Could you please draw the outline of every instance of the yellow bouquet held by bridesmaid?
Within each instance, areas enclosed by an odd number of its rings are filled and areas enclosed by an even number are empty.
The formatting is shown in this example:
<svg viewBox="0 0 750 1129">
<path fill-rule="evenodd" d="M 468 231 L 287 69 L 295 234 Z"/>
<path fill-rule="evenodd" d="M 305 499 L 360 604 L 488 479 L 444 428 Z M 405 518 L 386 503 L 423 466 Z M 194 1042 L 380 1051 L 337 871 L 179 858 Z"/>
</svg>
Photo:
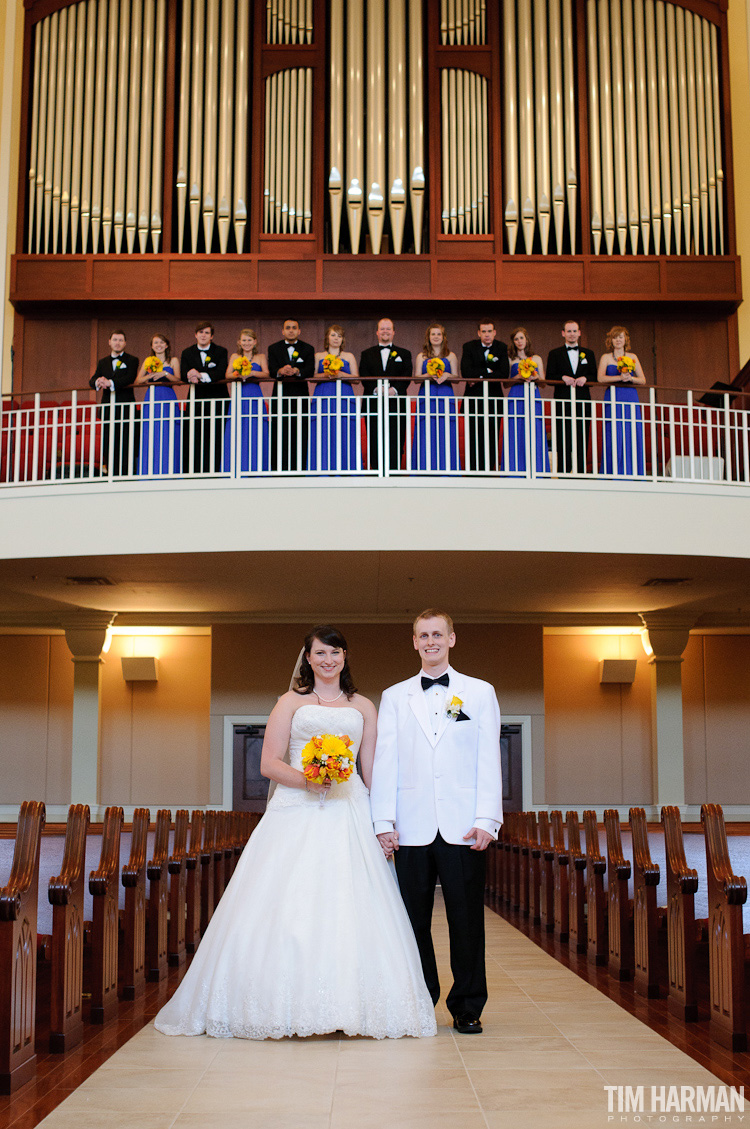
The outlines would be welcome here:
<svg viewBox="0 0 750 1129">
<path fill-rule="evenodd" d="M 527 358 L 520 359 L 518 370 L 519 375 L 522 379 L 527 381 L 535 377 L 538 373 L 538 367 L 533 358 Z"/>
<path fill-rule="evenodd" d="M 629 375 L 633 373 L 635 369 L 635 361 L 633 358 L 626 355 L 621 355 L 616 361 L 618 372 L 622 375 Z"/>
<path fill-rule="evenodd" d="M 234 373 L 243 378 L 249 376 L 252 370 L 252 365 L 250 360 L 244 356 L 237 356 L 232 363 L 232 368 Z"/>
<path fill-rule="evenodd" d="M 427 360 L 426 371 L 428 376 L 438 378 L 445 372 L 445 363 L 439 358 L 434 357 Z"/>
<path fill-rule="evenodd" d="M 341 370 L 343 366 L 343 362 L 341 358 L 333 354 L 327 353 L 323 359 L 323 369 L 325 373 L 334 375 Z"/>
<path fill-rule="evenodd" d="M 153 355 L 146 358 L 144 362 L 144 369 L 147 374 L 154 375 L 163 372 L 163 363 L 159 358 Z"/>
<path fill-rule="evenodd" d="M 339 736 L 330 734 L 323 734 L 311 738 L 303 748 L 301 754 L 304 774 L 307 780 L 321 784 L 327 781 L 341 783 L 349 779 L 354 771 L 354 756 L 351 751 L 352 741 L 348 735 Z M 326 794 L 324 790 L 320 795 L 320 803 L 324 802 Z"/>
</svg>

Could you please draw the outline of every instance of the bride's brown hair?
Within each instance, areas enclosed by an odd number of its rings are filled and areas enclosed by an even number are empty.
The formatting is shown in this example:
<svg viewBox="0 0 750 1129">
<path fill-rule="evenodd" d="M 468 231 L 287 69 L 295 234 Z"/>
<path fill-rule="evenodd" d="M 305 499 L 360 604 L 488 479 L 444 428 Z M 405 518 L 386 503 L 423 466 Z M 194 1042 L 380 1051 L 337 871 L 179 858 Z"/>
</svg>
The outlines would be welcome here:
<svg viewBox="0 0 750 1129">
<path fill-rule="evenodd" d="M 299 674 L 296 679 L 295 692 L 302 694 L 309 694 L 314 692 L 314 674 L 308 658 L 313 645 L 316 640 L 325 645 L 340 649 L 345 652 L 345 659 L 343 668 L 340 675 L 340 686 L 348 700 L 358 691 L 354 684 L 348 662 L 348 648 L 345 638 L 338 629 L 329 625 L 323 625 L 315 628 L 304 638 L 304 652 L 301 660 Z"/>
</svg>

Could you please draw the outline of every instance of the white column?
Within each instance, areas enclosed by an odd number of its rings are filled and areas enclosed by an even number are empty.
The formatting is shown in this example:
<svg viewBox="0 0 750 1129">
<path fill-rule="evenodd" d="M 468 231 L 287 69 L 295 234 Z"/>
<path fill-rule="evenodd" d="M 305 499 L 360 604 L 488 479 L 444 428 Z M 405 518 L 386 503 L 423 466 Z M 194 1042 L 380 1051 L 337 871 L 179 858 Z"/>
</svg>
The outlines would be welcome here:
<svg viewBox="0 0 750 1129">
<path fill-rule="evenodd" d="M 641 614 L 645 626 L 644 645 L 651 651 L 648 661 L 652 670 L 651 685 L 653 795 L 653 803 L 658 809 L 667 804 L 685 808 L 685 790 L 681 667 L 692 621 L 678 620 L 665 611 Z"/>
<path fill-rule="evenodd" d="M 108 613 L 94 613 L 63 625 L 67 644 L 71 652 L 74 666 L 73 718 L 70 802 L 89 804 L 93 816 L 98 809 L 99 793 L 99 763 L 101 723 L 100 716 L 102 651 L 113 616 Z"/>
</svg>

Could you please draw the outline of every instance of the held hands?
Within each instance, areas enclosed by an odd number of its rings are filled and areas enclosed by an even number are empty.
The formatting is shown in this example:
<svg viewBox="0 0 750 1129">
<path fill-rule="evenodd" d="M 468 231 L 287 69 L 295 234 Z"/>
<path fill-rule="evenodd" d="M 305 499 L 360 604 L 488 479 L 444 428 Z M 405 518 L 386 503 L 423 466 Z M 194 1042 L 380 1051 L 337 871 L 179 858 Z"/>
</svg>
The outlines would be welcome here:
<svg viewBox="0 0 750 1129">
<path fill-rule="evenodd" d="M 96 389 L 103 391 L 110 390 L 111 383 L 110 379 L 102 376 L 99 376 L 96 381 Z"/>
<path fill-rule="evenodd" d="M 393 853 L 399 849 L 398 834 L 395 830 L 391 832 L 382 833 L 377 836 L 386 859 L 390 858 Z"/>
<path fill-rule="evenodd" d="M 282 377 L 299 376 L 300 369 L 289 364 L 288 364 L 278 369 L 277 375 Z"/>
<path fill-rule="evenodd" d="M 194 384 L 200 382 L 201 378 L 201 374 L 194 367 L 187 371 L 186 377 L 189 382 Z"/>
<path fill-rule="evenodd" d="M 475 837 L 476 841 L 470 848 L 471 850 L 480 851 L 485 851 L 494 838 L 486 831 L 475 826 L 462 838 L 466 841 Z"/>
</svg>

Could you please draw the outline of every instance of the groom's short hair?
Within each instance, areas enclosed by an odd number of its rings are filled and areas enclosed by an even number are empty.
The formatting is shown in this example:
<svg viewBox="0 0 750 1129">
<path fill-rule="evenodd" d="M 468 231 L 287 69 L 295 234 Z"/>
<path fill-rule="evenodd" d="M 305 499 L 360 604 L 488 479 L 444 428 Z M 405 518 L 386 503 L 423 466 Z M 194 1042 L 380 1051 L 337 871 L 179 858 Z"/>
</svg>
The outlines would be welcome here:
<svg viewBox="0 0 750 1129">
<path fill-rule="evenodd" d="M 443 618 L 446 623 L 449 635 L 454 632 L 454 625 L 451 616 L 442 610 L 434 608 L 428 608 L 416 617 L 413 624 L 413 633 L 416 637 L 417 631 L 417 625 L 421 620 L 425 620 L 433 618 Z"/>
</svg>

